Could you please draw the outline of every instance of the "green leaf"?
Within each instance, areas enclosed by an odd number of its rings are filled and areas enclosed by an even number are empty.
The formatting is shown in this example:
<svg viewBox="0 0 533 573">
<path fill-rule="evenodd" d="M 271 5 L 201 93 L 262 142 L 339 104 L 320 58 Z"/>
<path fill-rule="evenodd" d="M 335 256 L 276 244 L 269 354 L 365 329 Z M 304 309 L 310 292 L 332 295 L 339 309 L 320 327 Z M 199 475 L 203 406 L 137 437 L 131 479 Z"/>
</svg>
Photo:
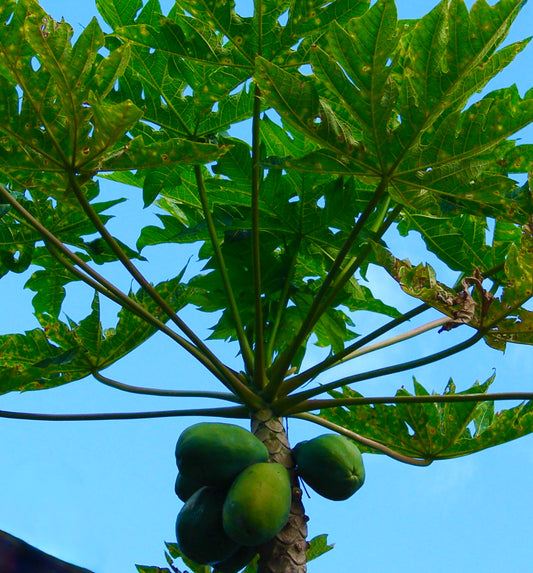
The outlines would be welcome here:
<svg viewBox="0 0 533 573">
<path fill-rule="evenodd" d="M 403 403 L 389 406 L 381 404 L 369 405 L 345 406 L 323 410 L 320 416 L 341 426 L 380 443 L 403 455 L 430 460 L 447 459 L 474 453 L 509 441 L 533 432 L 533 417 L 531 401 L 512 408 L 495 413 L 493 401 L 482 400 L 478 402 L 415 403 L 411 404 Z M 483 384 L 477 383 L 463 392 L 456 393 L 454 383 L 450 380 L 445 391 L 444 395 L 463 394 L 480 394 L 480 399 L 485 394 L 495 378 L 491 377 Z M 337 398 L 350 398 L 361 397 L 358 393 L 346 387 L 341 392 L 331 393 Z M 430 395 L 415 379 L 415 396 Z M 403 387 L 398 391 L 397 396 L 412 396 Z M 374 452 L 370 447 L 362 446 L 363 451 Z M 474 431 L 469 428 L 473 423 Z"/>
<path fill-rule="evenodd" d="M 133 22 L 136 14 L 142 7 L 142 0 L 96 0 L 96 6 L 99 12 L 107 23 L 113 28 Z"/>
<path fill-rule="evenodd" d="M 313 51 L 312 64 L 317 77 L 331 92 L 331 99 L 325 100 L 334 107 L 340 103 L 346 108 L 353 126 L 357 126 L 357 138 L 365 147 L 379 157 L 382 168 L 388 163 L 388 146 L 386 145 L 397 97 L 397 90 L 391 71 L 390 60 L 395 51 L 399 36 L 396 12 L 396 8 L 392 0 L 383 0 L 374 4 L 371 9 L 362 16 L 352 20 L 343 27 L 334 21 L 325 37 L 327 48 L 322 49 L 318 47 Z"/>
<path fill-rule="evenodd" d="M 364 148 L 357 137 L 358 134 L 336 116 L 326 101 L 320 99 L 319 95 L 311 79 L 307 77 L 290 73 L 258 56 L 257 61 L 257 81 L 268 103 L 276 109 L 288 126 L 306 134 L 323 146 L 334 150 L 353 161 L 355 165 L 361 165 L 360 173 L 370 174 L 376 170 L 375 166 L 371 164 L 367 166 L 364 161 L 372 158 L 365 156 Z"/>
<path fill-rule="evenodd" d="M 307 563 L 317 558 L 333 549 L 335 545 L 328 545 L 327 538 L 327 534 L 323 534 L 318 536 L 317 536 L 310 540 L 308 549 L 307 550 Z"/>
<path fill-rule="evenodd" d="M 155 328 L 125 309 L 119 311 L 117 324 L 114 328 L 103 330 L 100 320 L 99 296 L 94 296 L 91 313 L 78 324 L 72 321 L 67 324 L 47 312 L 37 315 L 42 329 L 36 329 L 26 333 L 0 336 L 0 394 L 16 390 L 24 391 L 48 388 L 83 378 L 96 371 L 103 370 L 136 348 L 155 333 Z M 181 274 L 174 279 L 159 284 L 156 288 L 160 295 L 177 311 L 189 302 L 190 293 L 182 283 Z M 166 319 L 160 308 L 141 290 L 135 295 L 129 295 L 158 318 Z"/>
<path fill-rule="evenodd" d="M 185 557 L 176 543 L 165 543 L 168 552 L 167 559 L 174 569 L 176 567 L 171 560 L 181 559 L 193 573 L 209 573 L 215 570 L 210 567 L 204 565 L 200 565 Z M 309 541 L 309 545 L 307 551 L 307 562 L 311 561 L 332 550 L 335 546 L 327 544 L 327 535 L 323 534 L 315 537 Z M 242 573 L 257 573 L 257 565 L 258 559 L 257 556 L 246 566 Z M 137 566 L 139 573 L 149 573 L 166 572 L 167 570 L 160 569 L 156 567 Z"/>
<path fill-rule="evenodd" d="M 40 249 L 39 255 L 33 258 L 33 264 L 43 267 L 43 270 L 38 270 L 34 272 L 24 286 L 36 292 L 32 302 L 34 309 L 36 315 L 47 313 L 55 317 L 59 316 L 61 308 L 66 292 L 64 286 L 72 281 L 76 279 L 56 259 L 50 256 L 46 250 Z"/>
</svg>

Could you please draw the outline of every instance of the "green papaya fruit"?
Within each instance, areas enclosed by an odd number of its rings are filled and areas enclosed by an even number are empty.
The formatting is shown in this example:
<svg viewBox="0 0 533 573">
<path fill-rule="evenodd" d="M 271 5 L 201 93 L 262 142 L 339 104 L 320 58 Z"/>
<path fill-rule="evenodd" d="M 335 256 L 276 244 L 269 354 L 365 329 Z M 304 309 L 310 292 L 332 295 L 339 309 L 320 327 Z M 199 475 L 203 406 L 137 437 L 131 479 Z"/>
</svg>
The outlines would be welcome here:
<svg viewBox="0 0 533 573">
<path fill-rule="evenodd" d="M 239 545 L 228 536 L 224 530 L 222 523 L 222 510 L 226 495 L 225 490 L 208 486 L 204 486 L 193 494 L 187 501 L 179 513 L 176 522 L 176 536 L 179 549 L 188 558 L 200 564 L 211 565 L 227 559 L 239 549 Z"/>
<path fill-rule="evenodd" d="M 237 425 L 220 423 L 198 423 L 186 429 L 180 436 L 177 442 L 175 452 L 178 469 L 189 479 L 201 484 L 217 486 L 229 486 L 235 478 L 243 469 L 252 464 L 268 461 L 268 452 L 264 444 L 250 432 Z"/>
<path fill-rule="evenodd" d="M 178 473 L 175 483 L 175 492 L 179 499 L 185 502 L 199 489 L 205 485 L 188 478 L 181 473 Z"/>
<path fill-rule="evenodd" d="M 233 482 L 227 494 L 223 509 L 223 526 L 228 536 L 241 545 L 248 546 L 258 546 L 269 540 L 281 530 L 288 520 L 292 496 L 289 474 L 286 468 L 278 463 L 258 463 L 248 467 L 241 472 Z"/>
<path fill-rule="evenodd" d="M 316 492 L 327 499 L 336 500 L 345 500 L 355 493 L 364 483 L 365 473 L 361 453 L 355 444 L 344 436 L 333 434 L 326 434 L 313 439 L 299 443 L 293 450 L 293 454 L 299 476 Z"/>
<path fill-rule="evenodd" d="M 245 547 L 243 546 L 238 549 L 236 553 L 225 560 L 214 565 L 214 573 L 236 573 L 245 567 L 254 557 L 257 553 L 257 548 L 251 547 Z"/>
</svg>

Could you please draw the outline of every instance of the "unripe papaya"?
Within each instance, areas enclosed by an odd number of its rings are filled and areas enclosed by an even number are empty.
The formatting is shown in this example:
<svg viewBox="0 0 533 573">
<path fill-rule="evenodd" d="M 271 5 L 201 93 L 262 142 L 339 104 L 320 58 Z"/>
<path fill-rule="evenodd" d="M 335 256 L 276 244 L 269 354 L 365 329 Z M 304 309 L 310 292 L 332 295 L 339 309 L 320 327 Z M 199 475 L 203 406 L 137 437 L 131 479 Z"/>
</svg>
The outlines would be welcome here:
<svg viewBox="0 0 533 573">
<path fill-rule="evenodd" d="M 193 480 L 189 479 L 181 473 L 178 473 L 175 483 L 175 492 L 179 499 L 185 502 L 199 489 L 205 485 L 201 484 Z"/>
<path fill-rule="evenodd" d="M 206 486 L 200 489 L 189 498 L 179 513 L 176 522 L 176 534 L 178 547 L 183 554 L 190 559 L 200 564 L 215 564 L 228 558 L 238 550 L 238 544 L 229 537 L 224 530 L 222 523 L 222 510 L 226 495 L 225 490 Z"/>
<path fill-rule="evenodd" d="M 175 452 L 177 465 L 180 472 L 189 479 L 205 485 L 222 486 L 229 486 L 239 473 L 248 466 L 255 463 L 268 461 L 268 452 L 264 444 L 250 432 L 237 425 L 220 423 L 198 423 L 186 429 L 180 436 L 177 443 Z"/>
<path fill-rule="evenodd" d="M 333 500 L 345 500 L 355 493 L 364 483 L 365 473 L 361 453 L 355 444 L 344 436 L 333 434 L 326 434 L 313 439 L 299 443 L 293 450 L 293 454 L 297 467 L 297 471 L 301 478 L 315 491 L 323 497 Z"/>
<path fill-rule="evenodd" d="M 253 559 L 257 552 L 257 548 L 243 546 L 238 549 L 236 553 L 225 560 L 214 565 L 214 573 L 236 573 L 240 571 Z"/>
<path fill-rule="evenodd" d="M 278 463 L 258 463 L 248 467 L 239 474 L 229 489 L 223 508 L 223 526 L 227 534 L 240 545 L 249 546 L 258 546 L 269 540 L 281 530 L 288 520 L 291 503 L 291 488 L 289 474 L 286 468 Z"/>
</svg>

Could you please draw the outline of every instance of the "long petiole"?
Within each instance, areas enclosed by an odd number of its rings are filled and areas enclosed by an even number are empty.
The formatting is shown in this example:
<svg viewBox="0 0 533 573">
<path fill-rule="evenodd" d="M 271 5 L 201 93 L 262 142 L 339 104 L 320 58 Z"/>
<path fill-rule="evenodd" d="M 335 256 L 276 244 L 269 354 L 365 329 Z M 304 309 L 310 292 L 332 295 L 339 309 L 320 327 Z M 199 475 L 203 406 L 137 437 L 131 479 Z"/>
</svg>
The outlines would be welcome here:
<svg viewBox="0 0 533 573">
<path fill-rule="evenodd" d="M 287 416 L 292 416 L 299 413 L 343 407 L 382 404 L 399 404 L 446 403 L 472 402 L 533 400 L 533 392 L 508 392 L 506 393 L 492 393 L 460 394 L 397 396 L 340 398 L 306 401 L 300 404 L 292 410 L 286 413 Z"/>
<path fill-rule="evenodd" d="M 108 290 L 97 281 L 87 276 L 72 264 L 61 257 L 54 247 L 48 246 L 49 252 L 72 274 L 108 298 L 131 312 L 176 342 L 183 348 L 191 354 L 201 363 L 220 381 L 229 389 L 233 390 L 236 384 L 241 384 L 237 377 L 238 376 L 227 368 L 227 372 L 222 372 L 198 349 L 191 343 L 172 330 L 166 325 L 131 298 L 112 285 L 110 285 L 112 290 Z"/>
<path fill-rule="evenodd" d="M 484 328 L 468 339 L 458 344 L 446 349 L 421 358 L 365 372 L 355 375 L 346 377 L 336 381 L 312 389 L 288 396 L 278 401 L 273 407 L 283 416 L 286 411 L 290 411 L 304 401 L 319 395 L 349 384 L 355 383 L 416 368 L 441 360 L 468 348 L 472 346 L 480 340 L 487 333 Z"/>
<path fill-rule="evenodd" d="M 359 253 L 356 257 L 352 257 L 343 269 L 339 270 L 337 277 L 332 282 L 327 296 L 317 304 L 313 319 L 313 325 L 317 322 L 326 310 L 332 306 L 336 298 L 370 253 L 372 246 L 369 241 L 365 246 L 362 247 Z M 380 238 L 394 222 L 401 208 L 398 205 L 390 214 L 388 218 L 384 220 L 375 232 L 376 237 Z"/>
<path fill-rule="evenodd" d="M 408 331 L 387 339 L 358 349 L 344 357 L 341 362 L 345 362 L 354 358 L 395 344 L 412 338 L 441 326 L 454 320 L 446 316 L 441 318 L 434 320 Z"/>
<path fill-rule="evenodd" d="M 287 276 L 284 283 L 282 293 L 280 297 L 270 333 L 268 346 L 266 350 L 267 359 L 272 362 L 277 335 L 281 322 L 289 301 L 289 294 L 295 270 L 295 265 L 298 253 L 298 250 L 301 240 L 300 236 L 296 240 L 291 253 Z"/>
<path fill-rule="evenodd" d="M 343 427 L 323 419 L 315 415 L 307 413 L 302 413 L 291 416 L 293 417 L 310 421 L 334 431 L 354 440 L 361 444 L 376 450 L 390 457 L 407 464 L 419 466 L 427 466 L 431 464 L 433 460 L 429 459 L 421 459 L 415 458 L 401 454 L 374 440 L 365 437 L 349 430 Z"/>
<path fill-rule="evenodd" d="M 254 384 L 262 390 L 266 384 L 265 355 L 262 290 L 260 244 L 260 211 L 259 206 L 262 171 L 260 165 L 260 124 L 261 94 L 259 86 L 255 83 L 252 135 L 252 193 L 251 206 L 252 228 L 252 255 L 255 329 L 254 338 Z M 261 13 L 257 16 L 261 22 Z"/>
<path fill-rule="evenodd" d="M 138 394 L 154 396 L 175 397 L 208 398 L 218 399 L 241 404 L 240 399 L 233 394 L 220 392 L 198 391 L 182 391 L 141 387 L 125 384 L 109 378 L 96 371 L 92 374 L 98 381 L 105 385 L 123 391 Z"/>
<path fill-rule="evenodd" d="M 414 308 L 401 316 L 390 321 L 347 347 L 342 351 L 327 358 L 321 362 L 305 371 L 292 378 L 287 382 L 294 383 L 294 387 L 299 387 L 311 380 L 326 370 L 340 364 L 346 356 L 362 348 L 377 338 L 431 308 L 428 304 L 425 303 Z"/>
<path fill-rule="evenodd" d="M 254 372 L 254 356 L 244 329 L 235 297 L 227 271 L 220 244 L 213 219 L 211 215 L 207 193 L 200 165 L 194 165 L 194 171 L 199 195 L 207 227 L 217 264 L 222 280 L 228 303 L 235 325 L 236 332 L 240 347 L 247 370 L 250 372 Z"/>
<path fill-rule="evenodd" d="M 388 181 L 384 176 L 377 187 L 372 198 L 369 202 L 337 255 L 308 312 L 298 332 L 293 340 L 286 350 L 279 356 L 274 365 L 271 374 L 272 384 L 279 385 L 279 380 L 284 378 L 287 371 L 293 358 L 307 338 L 317 319 L 316 312 L 321 304 L 321 302 L 328 292 L 342 265 L 360 234 L 369 218 L 375 209 L 386 190 L 388 185 Z"/>
<path fill-rule="evenodd" d="M 243 398 L 243 402 L 252 405 L 256 405 L 258 397 L 244 385 L 235 373 L 222 364 L 222 370 L 214 366 L 209 359 L 193 345 L 173 331 L 134 300 L 121 291 L 89 266 L 58 239 L 36 219 L 14 198 L 4 186 L 0 184 L 0 194 L 15 210 L 23 219 L 40 233 L 46 243 L 53 247 L 51 252 L 57 259 L 57 253 L 61 253 L 68 261 L 59 257 L 58 260 L 73 274 L 102 294 L 126 308 L 159 330 L 166 334 L 194 356 L 205 366 L 231 391 Z M 52 250 L 57 249 L 56 254 Z"/>
<path fill-rule="evenodd" d="M 158 411 L 106 413 L 78 414 L 47 414 L 23 412 L 17 412 L 0 410 L 0 418 L 18 419 L 40 421 L 95 421 L 144 419 L 170 417 L 195 416 L 204 416 L 230 418 L 239 418 L 244 419 L 249 418 L 249 410 L 244 406 L 239 407 L 233 407 L 206 409 L 202 408 L 185 410 L 174 410 Z"/>
<path fill-rule="evenodd" d="M 176 325 L 202 353 L 209 357 L 210 361 L 220 367 L 221 363 L 218 359 L 195 333 L 187 326 L 185 322 L 178 317 L 174 310 L 168 303 L 146 279 L 131 261 L 114 238 L 108 231 L 96 212 L 85 196 L 77 178 L 72 172 L 69 172 L 69 179 L 73 190 L 79 203 L 90 220 L 118 259 L 137 282 Z"/>
</svg>

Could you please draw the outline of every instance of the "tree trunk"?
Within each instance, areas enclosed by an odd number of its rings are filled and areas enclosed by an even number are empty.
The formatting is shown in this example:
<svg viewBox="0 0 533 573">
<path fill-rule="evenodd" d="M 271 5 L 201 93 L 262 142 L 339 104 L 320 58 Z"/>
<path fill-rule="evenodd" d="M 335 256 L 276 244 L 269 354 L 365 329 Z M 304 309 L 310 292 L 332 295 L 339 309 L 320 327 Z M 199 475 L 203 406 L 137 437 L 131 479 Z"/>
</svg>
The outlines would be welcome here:
<svg viewBox="0 0 533 573">
<path fill-rule="evenodd" d="M 270 460 L 281 464 L 289 470 L 291 478 L 292 492 L 292 501 L 289 519 L 284 528 L 270 541 L 261 547 L 259 552 L 260 556 L 258 568 L 258 573 L 306 573 L 307 529 L 308 518 L 305 513 L 302 501 L 302 492 L 295 471 L 287 434 L 283 425 L 282 419 L 276 417 L 268 410 L 262 410 L 255 413 L 252 418 L 252 431 L 266 446 L 269 452 Z"/>
</svg>

